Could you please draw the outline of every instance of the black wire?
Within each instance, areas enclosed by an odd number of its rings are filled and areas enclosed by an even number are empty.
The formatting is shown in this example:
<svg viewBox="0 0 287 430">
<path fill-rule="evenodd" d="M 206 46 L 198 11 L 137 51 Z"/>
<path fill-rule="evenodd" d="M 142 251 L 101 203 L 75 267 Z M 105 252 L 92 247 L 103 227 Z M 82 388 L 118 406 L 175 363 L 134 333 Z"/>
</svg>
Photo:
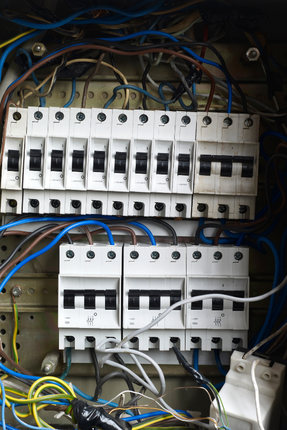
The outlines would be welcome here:
<svg viewBox="0 0 287 430">
<path fill-rule="evenodd" d="M 145 218 L 145 219 L 162 225 L 168 229 L 171 233 L 173 238 L 173 245 L 178 245 L 178 239 L 177 234 L 175 230 L 170 224 L 166 222 L 161 219 L 155 218 Z"/>
<path fill-rule="evenodd" d="M 146 82 L 146 78 L 150 70 L 151 66 L 150 62 L 148 62 L 146 67 L 142 76 L 142 88 L 146 91 L 147 91 Z M 144 95 L 142 103 L 143 104 L 143 108 L 144 110 L 148 110 L 147 103 L 147 97 L 148 96 Z"/>
<path fill-rule="evenodd" d="M 102 393 L 101 386 L 98 390 L 99 385 L 101 381 L 100 371 L 97 356 L 94 348 L 89 348 L 91 357 L 95 371 L 96 387 L 96 389 L 94 395 L 94 400 L 97 400 L 101 395 L 101 391 Z M 96 393 L 98 393 L 98 397 L 96 397 Z"/>
<path fill-rule="evenodd" d="M 43 226 L 34 231 L 30 234 L 25 237 L 14 249 L 12 252 L 0 266 L 0 270 L 2 270 L 13 258 L 16 254 L 26 242 L 27 242 L 33 237 L 43 232 L 48 229 L 49 229 L 58 225 L 59 224 L 50 224 Z"/>
<path fill-rule="evenodd" d="M 124 82 L 120 75 L 114 70 L 114 73 L 117 79 L 120 84 L 120 85 L 124 85 Z M 113 53 L 109 53 L 109 57 L 111 62 L 111 65 L 116 68 L 117 68 L 116 65 L 114 58 L 114 57 Z M 129 110 L 129 100 L 128 102 L 125 109 L 128 110 Z"/>
<path fill-rule="evenodd" d="M 271 156 L 268 161 L 266 166 L 265 173 L 265 178 L 264 185 L 267 204 L 268 209 L 265 220 L 259 225 L 250 228 L 246 228 L 240 227 L 230 224 L 231 228 L 229 229 L 227 223 L 224 227 L 225 231 L 226 230 L 248 234 L 261 229 L 266 226 L 269 222 L 271 217 L 273 208 L 271 203 L 271 199 L 269 181 L 269 170 L 272 164 L 274 159 L 279 158 L 283 158 L 287 160 L 287 154 L 276 153 Z M 218 229 L 223 227 L 219 224 L 213 223 L 207 223 L 198 227 L 196 231 L 195 238 L 195 244 L 199 246 L 200 238 L 200 233 L 203 229 L 208 228 L 213 228 Z"/>
</svg>

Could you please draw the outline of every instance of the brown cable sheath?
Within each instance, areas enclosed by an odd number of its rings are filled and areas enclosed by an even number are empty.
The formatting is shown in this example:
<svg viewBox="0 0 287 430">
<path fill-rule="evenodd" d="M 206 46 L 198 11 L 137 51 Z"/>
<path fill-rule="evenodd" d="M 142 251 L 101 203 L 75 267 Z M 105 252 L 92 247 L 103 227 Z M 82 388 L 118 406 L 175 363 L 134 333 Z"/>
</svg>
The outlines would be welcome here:
<svg viewBox="0 0 287 430">
<path fill-rule="evenodd" d="M 133 245 L 137 245 L 137 238 L 135 233 L 131 228 L 124 226 L 109 226 L 109 229 L 112 231 L 118 231 L 116 230 L 122 231 L 126 231 L 130 233 L 132 237 L 132 243 Z M 100 229 L 98 229 L 91 232 L 93 236 L 93 234 L 99 234 L 104 232 L 106 231 L 102 228 Z"/>
<path fill-rule="evenodd" d="M 91 233 L 87 226 L 83 225 L 85 226 L 82 226 L 82 227 L 85 232 L 86 237 L 87 235 L 88 243 L 91 245 L 93 245 L 93 241 Z"/>
<path fill-rule="evenodd" d="M 6 360 L 14 367 L 18 370 L 20 370 L 18 371 L 27 375 L 31 375 L 33 374 L 23 368 L 18 364 L 13 361 L 3 350 L 1 339 L 0 340 L 0 356 Z"/>
<path fill-rule="evenodd" d="M 127 51 L 127 52 L 112 48 L 104 46 L 93 44 L 82 44 L 84 45 L 70 47 L 65 49 L 50 56 L 35 64 L 20 78 L 15 82 L 8 87 L 3 95 L 0 105 L 0 121 L 2 121 L 5 107 L 5 103 L 9 95 L 15 88 L 21 84 L 36 70 L 40 67 L 48 62 L 65 54 L 66 53 L 82 49 L 95 49 L 125 56 L 142 56 L 151 52 L 160 53 L 165 53 L 171 55 L 175 55 L 181 58 L 194 64 L 198 67 L 207 75 L 210 80 L 211 84 L 210 92 L 206 106 L 206 111 L 208 112 L 210 108 L 215 89 L 215 82 L 213 77 L 211 73 L 201 64 L 192 58 L 188 56 L 178 52 L 167 49 L 154 48 L 148 49 L 141 51 Z M 5 145 L 4 133 L 1 151 L 0 165 L 2 165 L 3 158 Z"/>
<path fill-rule="evenodd" d="M 81 107 L 84 108 L 86 107 L 86 103 L 89 85 L 93 78 L 95 76 L 98 74 L 100 67 L 105 55 L 105 53 L 102 53 L 99 58 L 97 63 L 94 69 L 88 77 L 85 83 L 83 93 Z"/>
</svg>

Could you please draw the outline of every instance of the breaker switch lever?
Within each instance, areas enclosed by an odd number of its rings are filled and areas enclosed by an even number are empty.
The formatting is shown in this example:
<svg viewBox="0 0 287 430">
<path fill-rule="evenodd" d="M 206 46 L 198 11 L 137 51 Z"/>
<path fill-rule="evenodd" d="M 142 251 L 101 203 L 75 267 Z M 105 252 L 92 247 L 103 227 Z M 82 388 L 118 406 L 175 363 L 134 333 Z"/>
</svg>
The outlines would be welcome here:
<svg viewBox="0 0 287 430">
<path fill-rule="evenodd" d="M 211 166 L 212 156 L 210 155 L 201 155 L 200 158 L 200 170 L 199 174 L 202 175 L 206 176 L 210 176 L 211 172 Z"/>
<path fill-rule="evenodd" d="M 136 154 L 136 166 L 135 173 L 138 174 L 147 174 L 147 163 L 148 153 L 138 152 Z"/>
<path fill-rule="evenodd" d="M 75 309 L 75 291 L 73 290 L 64 290 L 64 309 Z"/>
<path fill-rule="evenodd" d="M 156 173 L 159 174 L 166 175 L 168 174 L 169 154 L 165 153 L 158 153 L 157 158 L 157 169 Z"/>
<path fill-rule="evenodd" d="M 35 149 L 31 149 L 30 152 L 30 162 L 29 169 L 32 171 L 41 171 L 41 159 L 42 155 L 41 150 Z"/>
<path fill-rule="evenodd" d="M 19 170 L 19 164 L 20 152 L 17 150 L 8 150 L 8 161 L 7 170 L 9 171 L 13 171 L 18 172 Z"/>
<path fill-rule="evenodd" d="M 190 165 L 190 155 L 188 154 L 179 154 L 178 157 L 178 175 L 187 176 L 189 175 Z"/>
<path fill-rule="evenodd" d="M 93 170 L 93 172 L 104 172 L 105 170 L 105 151 L 94 151 Z"/>
<path fill-rule="evenodd" d="M 117 173 L 125 173 L 126 171 L 126 163 L 127 153 L 125 152 L 116 152 L 115 159 L 115 163 L 114 172 Z"/>
<path fill-rule="evenodd" d="M 51 171 L 56 171 L 61 172 L 63 167 L 63 151 L 61 150 L 52 150 L 51 157 Z"/>
<path fill-rule="evenodd" d="M 116 290 L 106 290 L 105 293 L 105 309 L 108 310 L 116 310 Z"/>
<path fill-rule="evenodd" d="M 149 309 L 152 310 L 160 310 L 160 291 L 156 290 L 150 290 L 149 293 L 150 293 L 149 298 Z"/>
<path fill-rule="evenodd" d="M 84 168 L 84 151 L 80 150 L 74 150 L 72 156 L 72 171 L 75 172 L 83 172 Z"/>
</svg>

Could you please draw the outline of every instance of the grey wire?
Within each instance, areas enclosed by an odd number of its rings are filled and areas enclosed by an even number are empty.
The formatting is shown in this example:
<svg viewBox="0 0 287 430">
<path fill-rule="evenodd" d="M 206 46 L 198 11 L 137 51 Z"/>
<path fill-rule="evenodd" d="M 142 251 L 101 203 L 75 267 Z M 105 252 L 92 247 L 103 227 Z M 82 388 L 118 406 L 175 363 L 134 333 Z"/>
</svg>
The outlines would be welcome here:
<svg viewBox="0 0 287 430">
<path fill-rule="evenodd" d="M 172 68 L 177 74 L 181 80 L 182 83 L 186 91 L 192 102 L 193 107 L 192 111 L 193 110 L 197 111 L 198 107 L 198 104 L 195 95 L 194 95 L 189 87 L 183 74 L 177 67 L 174 62 L 174 60 L 172 60 L 169 62 Z"/>
</svg>

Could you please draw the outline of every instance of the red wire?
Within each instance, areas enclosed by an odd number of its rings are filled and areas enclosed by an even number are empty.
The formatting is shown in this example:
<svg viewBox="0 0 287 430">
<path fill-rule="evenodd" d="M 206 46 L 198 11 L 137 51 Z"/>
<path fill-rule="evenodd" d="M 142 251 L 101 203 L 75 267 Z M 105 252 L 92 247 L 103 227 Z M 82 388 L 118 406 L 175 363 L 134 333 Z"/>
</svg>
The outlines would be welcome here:
<svg viewBox="0 0 287 430">
<path fill-rule="evenodd" d="M 208 40 L 208 29 L 209 31 L 208 25 L 206 22 L 204 25 L 203 38 L 203 40 L 204 42 Z M 201 57 L 204 58 L 206 50 L 206 47 L 202 47 L 201 53 Z"/>
</svg>

